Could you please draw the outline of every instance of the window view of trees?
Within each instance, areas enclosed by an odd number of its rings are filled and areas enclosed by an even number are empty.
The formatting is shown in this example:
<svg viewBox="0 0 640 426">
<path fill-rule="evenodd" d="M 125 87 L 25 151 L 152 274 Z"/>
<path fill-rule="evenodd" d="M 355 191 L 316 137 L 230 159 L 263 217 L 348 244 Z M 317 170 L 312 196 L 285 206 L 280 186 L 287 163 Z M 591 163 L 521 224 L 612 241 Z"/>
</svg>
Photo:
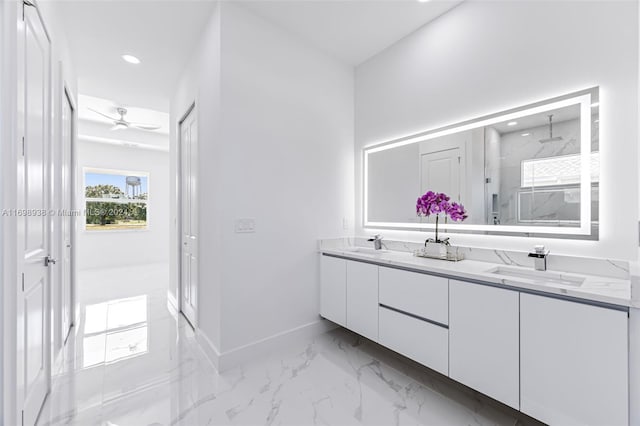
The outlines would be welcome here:
<svg viewBox="0 0 640 426">
<path fill-rule="evenodd" d="M 121 174 L 99 173 L 85 173 L 86 224 L 86 230 L 112 230 L 135 229 L 147 229 L 147 211 L 148 189 L 146 176 L 136 176 Z"/>
</svg>

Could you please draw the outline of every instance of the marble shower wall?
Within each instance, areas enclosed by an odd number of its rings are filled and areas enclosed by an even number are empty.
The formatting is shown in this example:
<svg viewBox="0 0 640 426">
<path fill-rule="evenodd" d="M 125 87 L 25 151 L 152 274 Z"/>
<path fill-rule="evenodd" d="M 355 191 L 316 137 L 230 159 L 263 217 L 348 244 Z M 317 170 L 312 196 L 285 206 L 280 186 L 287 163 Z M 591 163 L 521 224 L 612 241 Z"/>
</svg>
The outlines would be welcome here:
<svg viewBox="0 0 640 426">
<path fill-rule="evenodd" d="M 580 153 L 580 124 L 578 119 L 561 122 L 553 124 L 554 136 L 560 136 L 563 140 L 541 143 L 540 140 L 549 137 L 549 126 L 542 126 L 501 135 L 500 148 L 501 152 L 500 183 L 500 224 L 505 225 L 516 225 L 520 223 L 518 216 L 518 194 L 522 191 L 521 178 L 521 164 L 523 160 L 553 157 Z M 579 203 L 565 203 L 564 191 L 561 192 L 552 192 L 536 193 L 535 200 L 531 203 L 530 218 L 551 219 L 575 216 L 579 211 Z M 529 136 L 521 136 L 528 132 Z M 571 190 L 580 192 L 577 188 Z"/>
</svg>

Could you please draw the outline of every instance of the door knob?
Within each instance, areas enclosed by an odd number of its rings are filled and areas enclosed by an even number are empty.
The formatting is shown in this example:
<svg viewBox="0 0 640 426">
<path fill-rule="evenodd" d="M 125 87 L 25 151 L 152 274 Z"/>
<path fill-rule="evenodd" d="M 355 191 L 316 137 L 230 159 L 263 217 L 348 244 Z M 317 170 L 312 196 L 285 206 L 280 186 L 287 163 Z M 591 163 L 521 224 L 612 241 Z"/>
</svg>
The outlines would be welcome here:
<svg viewBox="0 0 640 426">
<path fill-rule="evenodd" d="M 44 266 L 48 267 L 51 264 L 56 264 L 56 259 L 55 259 L 48 255 L 48 256 L 45 257 L 44 262 Z"/>
</svg>

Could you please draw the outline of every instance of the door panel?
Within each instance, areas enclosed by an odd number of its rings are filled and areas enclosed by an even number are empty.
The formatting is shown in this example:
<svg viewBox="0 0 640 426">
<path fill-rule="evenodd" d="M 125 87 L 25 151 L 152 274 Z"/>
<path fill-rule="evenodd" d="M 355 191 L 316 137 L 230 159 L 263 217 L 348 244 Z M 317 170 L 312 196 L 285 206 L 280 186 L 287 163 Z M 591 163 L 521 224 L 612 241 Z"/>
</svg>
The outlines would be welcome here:
<svg viewBox="0 0 640 426">
<path fill-rule="evenodd" d="M 44 331 L 44 317 L 42 307 L 45 301 L 44 283 L 42 279 L 28 287 L 29 291 L 25 293 L 24 300 L 25 322 L 26 362 L 26 383 L 28 388 L 36 386 L 41 373 L 45 368 L 45 360 L 43 354 L 42 345 L 45 338 Z"/>
<path fill-rule="evenodd" d="M 353 261 L 347 261 L 346 268 L 346 323 L 348 328 L 365 337 L 377 342 L 378 338 L 378 266 L 366 263 Z"/>
<path fill-rule="evenodd" d="M 198 149 L 196 112 L 193 108 L 180 125 L 180 183 L 181 205 L 181 260 L 180 309 L 193 326 L 197 317 L 198 277 L 198 236 L 197 199 L 197 163 Z"/>
<path fill-rule="evenodd" d="M 449 309 L 449 347 L 450 377 L 497 400 L 519 410 L 519 336 L 519 292 L 454 280 L 450 280 Z"/>
<path fill-rule="evenodd" d="M 18 247 L 21 275 L 18 309 L 18 365 L 20 401 L 22 400 L 24 425 L 34 425 L 49 388 L 50 362 L 50 343 L 49 289 L 50 275 L 44 261 L 49 249 L 49 227 L 47 214 L 49 207 L 48 192 L 50 188 L 49 161 L 50 125 L 50 42 L 36 8 L 32 6 L 24 6 L 24 25 L 19 40 L 19 92 L 18 108 L 20 114 L 19 129 L 24 138 L 22 155 L 18 161 L 18 207 L 21 213 L 18 218 Z"/>
<path fill-rule="evenodd" d="M 323 317 L 345 327 L 346 325 L 346 260 L 322 255 L 321 258 L 321 301 L 320 312 Z"/>
<path fill-rule="evenodd" d="M 430 190 L 436 192 L 443 192 L 450 196 L 453 201 L 460 201 L 460 147 L 421 155 L 421 188 L 422 194 Z"/>
<path fill-rule="evenodd" d="M 521 294 L 520 305 L 520 339 L 521 411 L 550 425 L 629 425 L 629 374 L 628 313 L 569 301 L 528 294 Z"/>
</svg>

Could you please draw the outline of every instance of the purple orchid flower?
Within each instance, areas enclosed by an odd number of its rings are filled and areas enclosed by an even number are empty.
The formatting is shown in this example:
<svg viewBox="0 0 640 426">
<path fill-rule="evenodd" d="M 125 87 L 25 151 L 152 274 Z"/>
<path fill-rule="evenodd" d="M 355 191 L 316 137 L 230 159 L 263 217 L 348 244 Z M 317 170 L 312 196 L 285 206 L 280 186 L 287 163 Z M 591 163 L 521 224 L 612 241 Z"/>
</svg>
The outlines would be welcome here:
<svg viewBox="0 0 640 426">
<path fill-rule="evenodd" d="M 468 216 L 465 209 L 463 205 L 455 202 L 448 207 L 446 214 L 450 217 L 452 221 L 456 222 L 460 222 L 465 220 Z"/>
<path fill-rule="evenodd" d="M 442 213 L 453 221 L 458 222 L 464 221 L 468 217 L 463 205 L 456 202 L 450 203 L 450 197 L 443 193 L 437 193 L 432 191 L 428 191 L 416 200 L 416 212 L 418 216 L 424 217 L 428 217 L 433 214 L 436 214 L 435 231 L 435 242 L 446 242 L 448 239 L 440 241 L 438 237 L 438 226 L 440 213 Z M 427 240 L 425 244 L 431 240 Z"/>
</svg>

